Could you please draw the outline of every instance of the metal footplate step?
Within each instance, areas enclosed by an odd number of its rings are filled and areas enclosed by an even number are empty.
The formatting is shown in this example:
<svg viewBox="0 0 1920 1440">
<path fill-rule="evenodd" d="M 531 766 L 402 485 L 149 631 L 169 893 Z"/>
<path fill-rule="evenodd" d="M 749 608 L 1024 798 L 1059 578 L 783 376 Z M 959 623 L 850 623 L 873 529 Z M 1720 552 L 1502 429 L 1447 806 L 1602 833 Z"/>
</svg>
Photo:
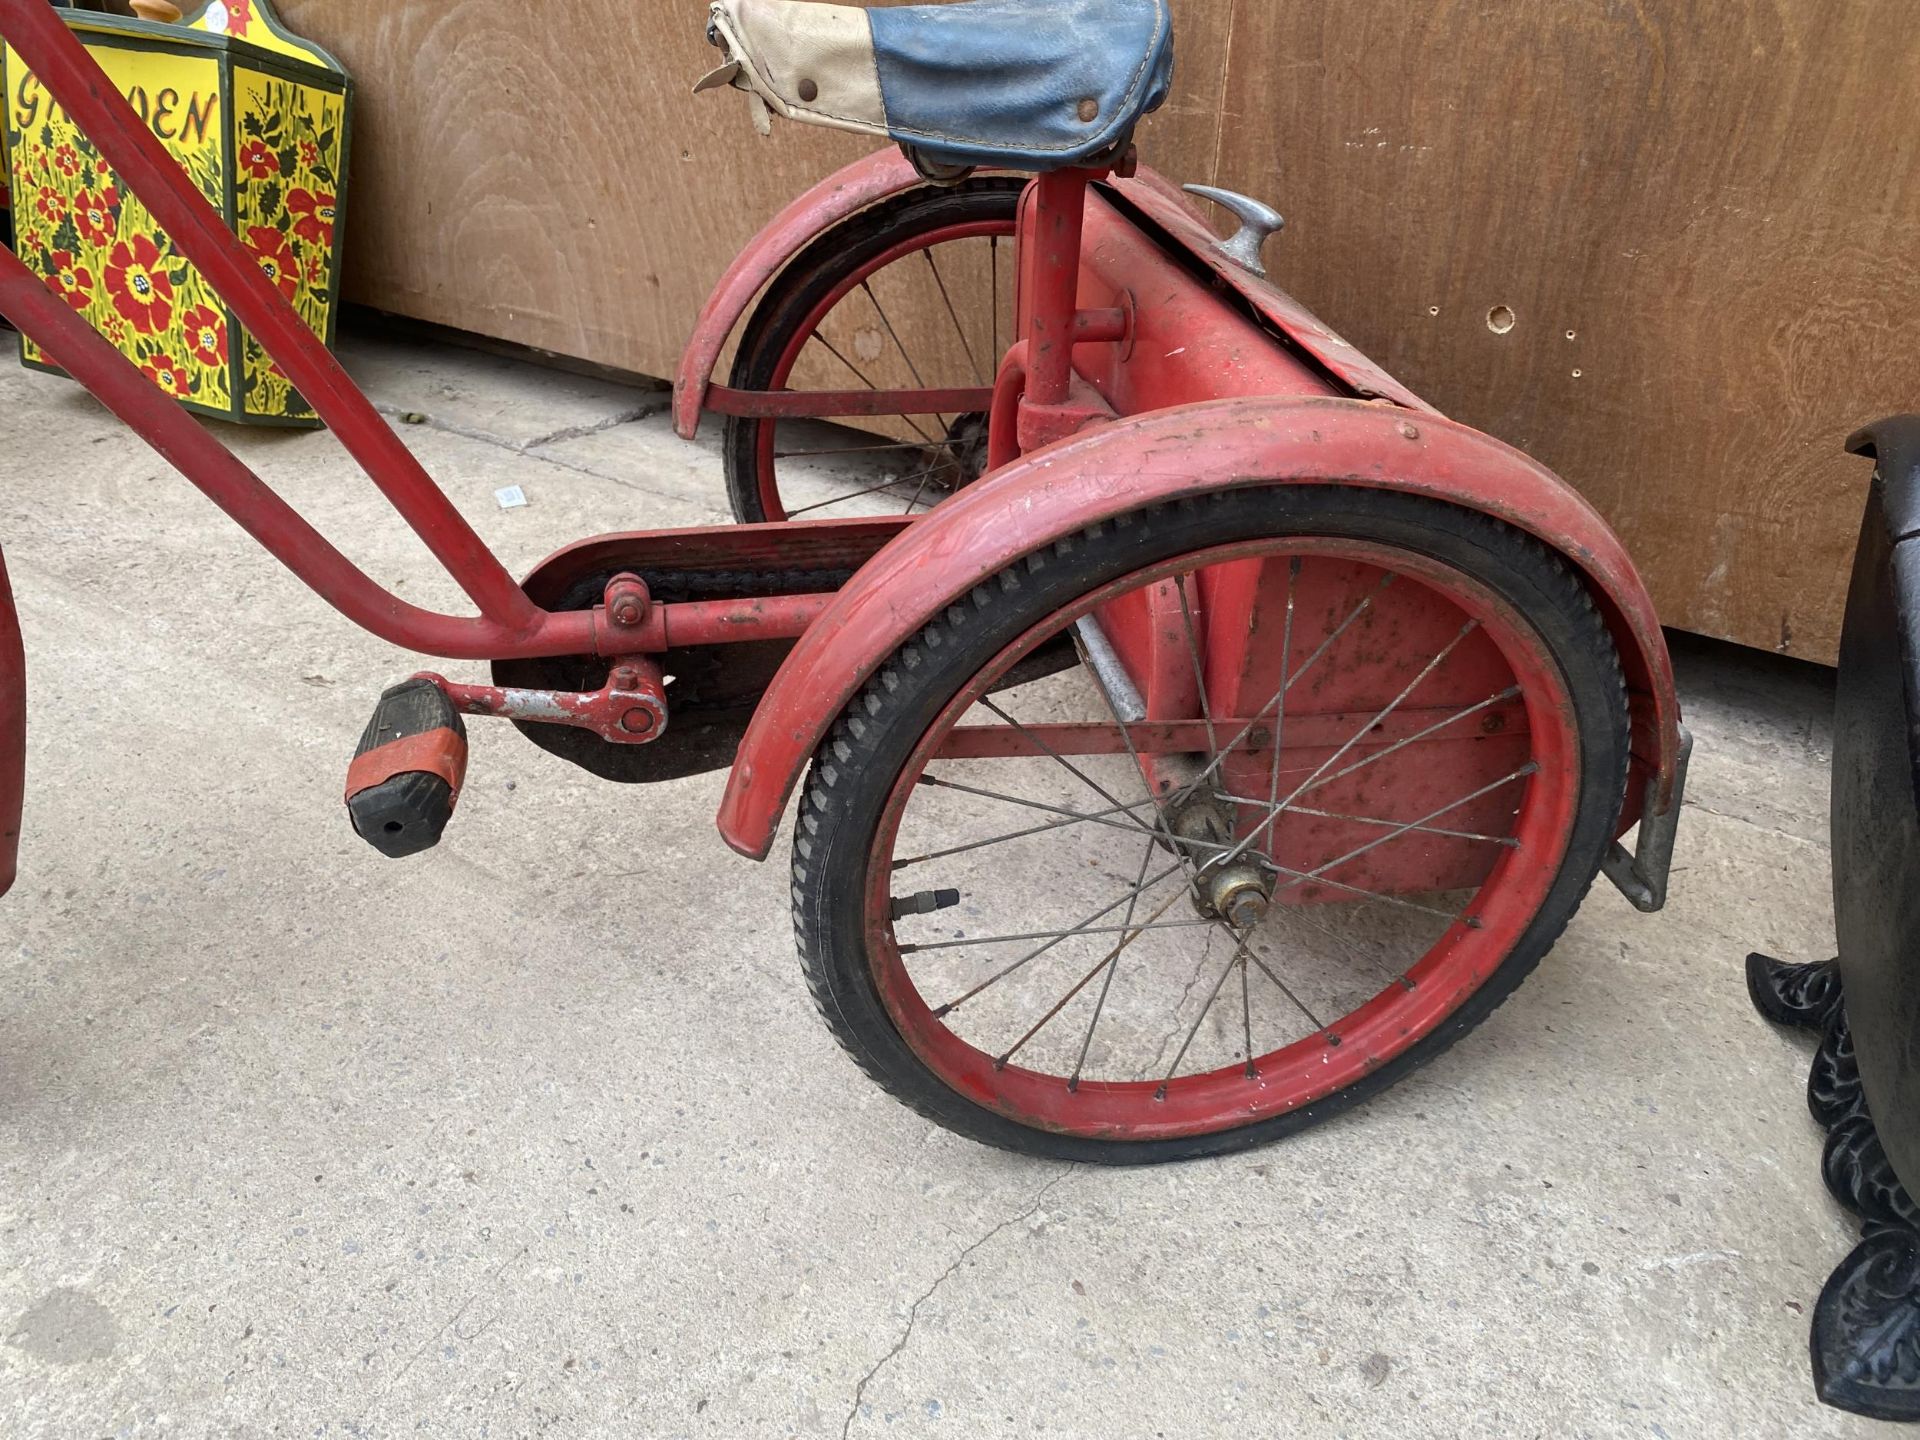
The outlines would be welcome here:
<svg viewBox="0 0 1920 1440">
<path fill-rule="evenodd" d="M 384 691 L 359 742 L 346 779 L 345 801 L 355 832 L 384 855 L 397 859 L 427 850 L 439 842 L 454 811 L 465 776 L 468 748 L 465 726 L 446 693 L 432 680 L 416 676 Z"/>
</svg>

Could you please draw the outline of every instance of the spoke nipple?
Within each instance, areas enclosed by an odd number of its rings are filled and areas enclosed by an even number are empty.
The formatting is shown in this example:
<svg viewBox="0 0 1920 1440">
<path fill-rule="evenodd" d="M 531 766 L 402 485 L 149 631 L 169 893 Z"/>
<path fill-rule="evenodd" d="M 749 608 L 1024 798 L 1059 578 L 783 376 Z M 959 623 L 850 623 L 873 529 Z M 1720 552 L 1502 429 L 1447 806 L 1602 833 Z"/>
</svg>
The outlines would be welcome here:
<svg viewBox="0 0 1920 1440">
<path fill-rule="evenodd" d="M 943 1018 L 957 1008 L 957 1002 L 954 1003 L 942 1005 L 932 1011 L 934 1018 Z"/>
<path fill-rule="evenodd" d="M 1167 1095 L 1167 1085 L 1163 1082 L 1155 1091 L 1153 1098 L 1156 1102 L 1164 1101 Z"/>
<path fill-rule="evenodd" d="M 1259 1073 L 1257 1068 L 1251 1060 L 1246 1063 L 1245 1070 L 1245 1077 L 1249 1080 L 1255 1080 L 1259 1078 Z"/>
<path fill-rule="evenodd" d="M 1342 1043 L 1341 1038 L 1338 1034 L 1329 1032 L 1326 1036 L 1326 1041 L 1329 1046 L 1336 1047 Z"/>
<path fill-rule="evenodd" d="M 1465 918 L 1464 922 L 1469 928 L 1477 930 L 1484 928 L 1484 922 L 1480 917 L 1474 916 Z"/>
<path fill-rule="evenodd" d="M 1002 1071 L 1006 1068 L 1008 1057 L 1004 1055 L 995 1059 L 993 1063 L 993 1067 L 996 1072 Z"/>
<path fill-rule="evenodd" d="M 1074 1076 L 1068 1080 L 1067 1087 L 1069 1093 L 1077 1093 L 1080 1082 L 1078 1076 Z"/>
</svg>

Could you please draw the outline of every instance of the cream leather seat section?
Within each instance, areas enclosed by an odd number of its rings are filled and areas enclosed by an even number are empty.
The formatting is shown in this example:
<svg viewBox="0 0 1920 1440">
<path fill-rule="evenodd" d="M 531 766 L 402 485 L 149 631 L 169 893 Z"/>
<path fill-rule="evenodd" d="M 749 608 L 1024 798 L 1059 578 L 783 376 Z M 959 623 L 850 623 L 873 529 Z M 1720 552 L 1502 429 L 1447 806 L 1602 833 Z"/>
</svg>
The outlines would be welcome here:
<svg viewBox="0 0 1920 1440">
<path fill-rule="evenodd" d="M 741 67 L 740 81 L 786 118 L 882 136 L 888 132 L 869 19 L 864 9 L 802 0 L 714 0 L 709 23 L 725 42 L 728 55 Z"/>
</svg>

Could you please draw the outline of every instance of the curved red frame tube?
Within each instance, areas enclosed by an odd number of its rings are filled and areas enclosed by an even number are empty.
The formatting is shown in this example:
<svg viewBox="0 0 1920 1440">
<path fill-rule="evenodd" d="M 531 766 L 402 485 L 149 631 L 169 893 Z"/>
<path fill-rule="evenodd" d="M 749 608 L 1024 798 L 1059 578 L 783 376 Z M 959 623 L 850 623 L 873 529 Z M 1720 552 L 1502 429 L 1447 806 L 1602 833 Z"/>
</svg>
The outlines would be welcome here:
<svg viewBox="0 0 1920 1440">
<path fill-rule="evenodd" d="M 55 314 L 25 287 L 45 291 L 11 252 L 0 249 L 0 309 L 316 590 L 359 623 L 407 647 L 463 659 L 577 650 L 581 621 L 567 621 L 568 643 L 551 638 L 554 619 L 534 604 L 306 325 L 114 87 L 55 10 L 40 0 L 0 0 L 0 33 L 152 213 L 156 221 L 260 343 L 481 612 L 482 621 L 435 615 L 390 597 L 347 562 L 216 441 L 163 400 L 161 408 L 142 402 L 157 399 L 137 369 L 103 341 L 86 343 L 92 331 L 69 310 Z"/>
<path fill-rule="evenodd" d="M 453 658 L 484 659 L 591 652 L 595 649 L 592 612 L 551 613 L 538 609 L 514 586 L 536 619 L 531 627 L 510 626 L 491 619 L 448 616 L 419 608 L 394 596 L 365 575 L 194 418 L 168 398 L 8 250 L 0 246 L 0 308 L 64 370 L 87 387 L 106 406 L 301 579 L 350 620 L 395 645 Z"/>
</svg>

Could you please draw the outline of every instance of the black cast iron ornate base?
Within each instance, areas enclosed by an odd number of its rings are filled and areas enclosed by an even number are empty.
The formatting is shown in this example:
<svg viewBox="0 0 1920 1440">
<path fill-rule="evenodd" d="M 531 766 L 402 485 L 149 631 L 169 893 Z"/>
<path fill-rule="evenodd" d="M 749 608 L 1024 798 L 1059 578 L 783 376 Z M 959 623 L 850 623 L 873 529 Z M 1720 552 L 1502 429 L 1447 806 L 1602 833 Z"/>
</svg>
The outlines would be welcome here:
<svg viewBox="0 0 1920 1440">
<path fill-rule="evenodd" d="M 1747 958 L 1747 985 L 1755 1007 L 1771 1021 L 1824 1031 L 1809 1074 L 1807 1099 L 1812 1116 L 1828 1131 L 1821 1162 L 1823 1180 L 1836 1200 L 1863 1221 L 1863 1240 L 1832 1273 L 1815 1306 L 1811 1329 L 1812 1370 L 1817 1393 L 1826 1404 L 1883 1420 L 1920 1421 L 1920 1209 L 1895 1176 L 1874 1127 L 1855 1060 L 1836 961 L 1791 965 L 1754 953 Z"/>
</svg>

